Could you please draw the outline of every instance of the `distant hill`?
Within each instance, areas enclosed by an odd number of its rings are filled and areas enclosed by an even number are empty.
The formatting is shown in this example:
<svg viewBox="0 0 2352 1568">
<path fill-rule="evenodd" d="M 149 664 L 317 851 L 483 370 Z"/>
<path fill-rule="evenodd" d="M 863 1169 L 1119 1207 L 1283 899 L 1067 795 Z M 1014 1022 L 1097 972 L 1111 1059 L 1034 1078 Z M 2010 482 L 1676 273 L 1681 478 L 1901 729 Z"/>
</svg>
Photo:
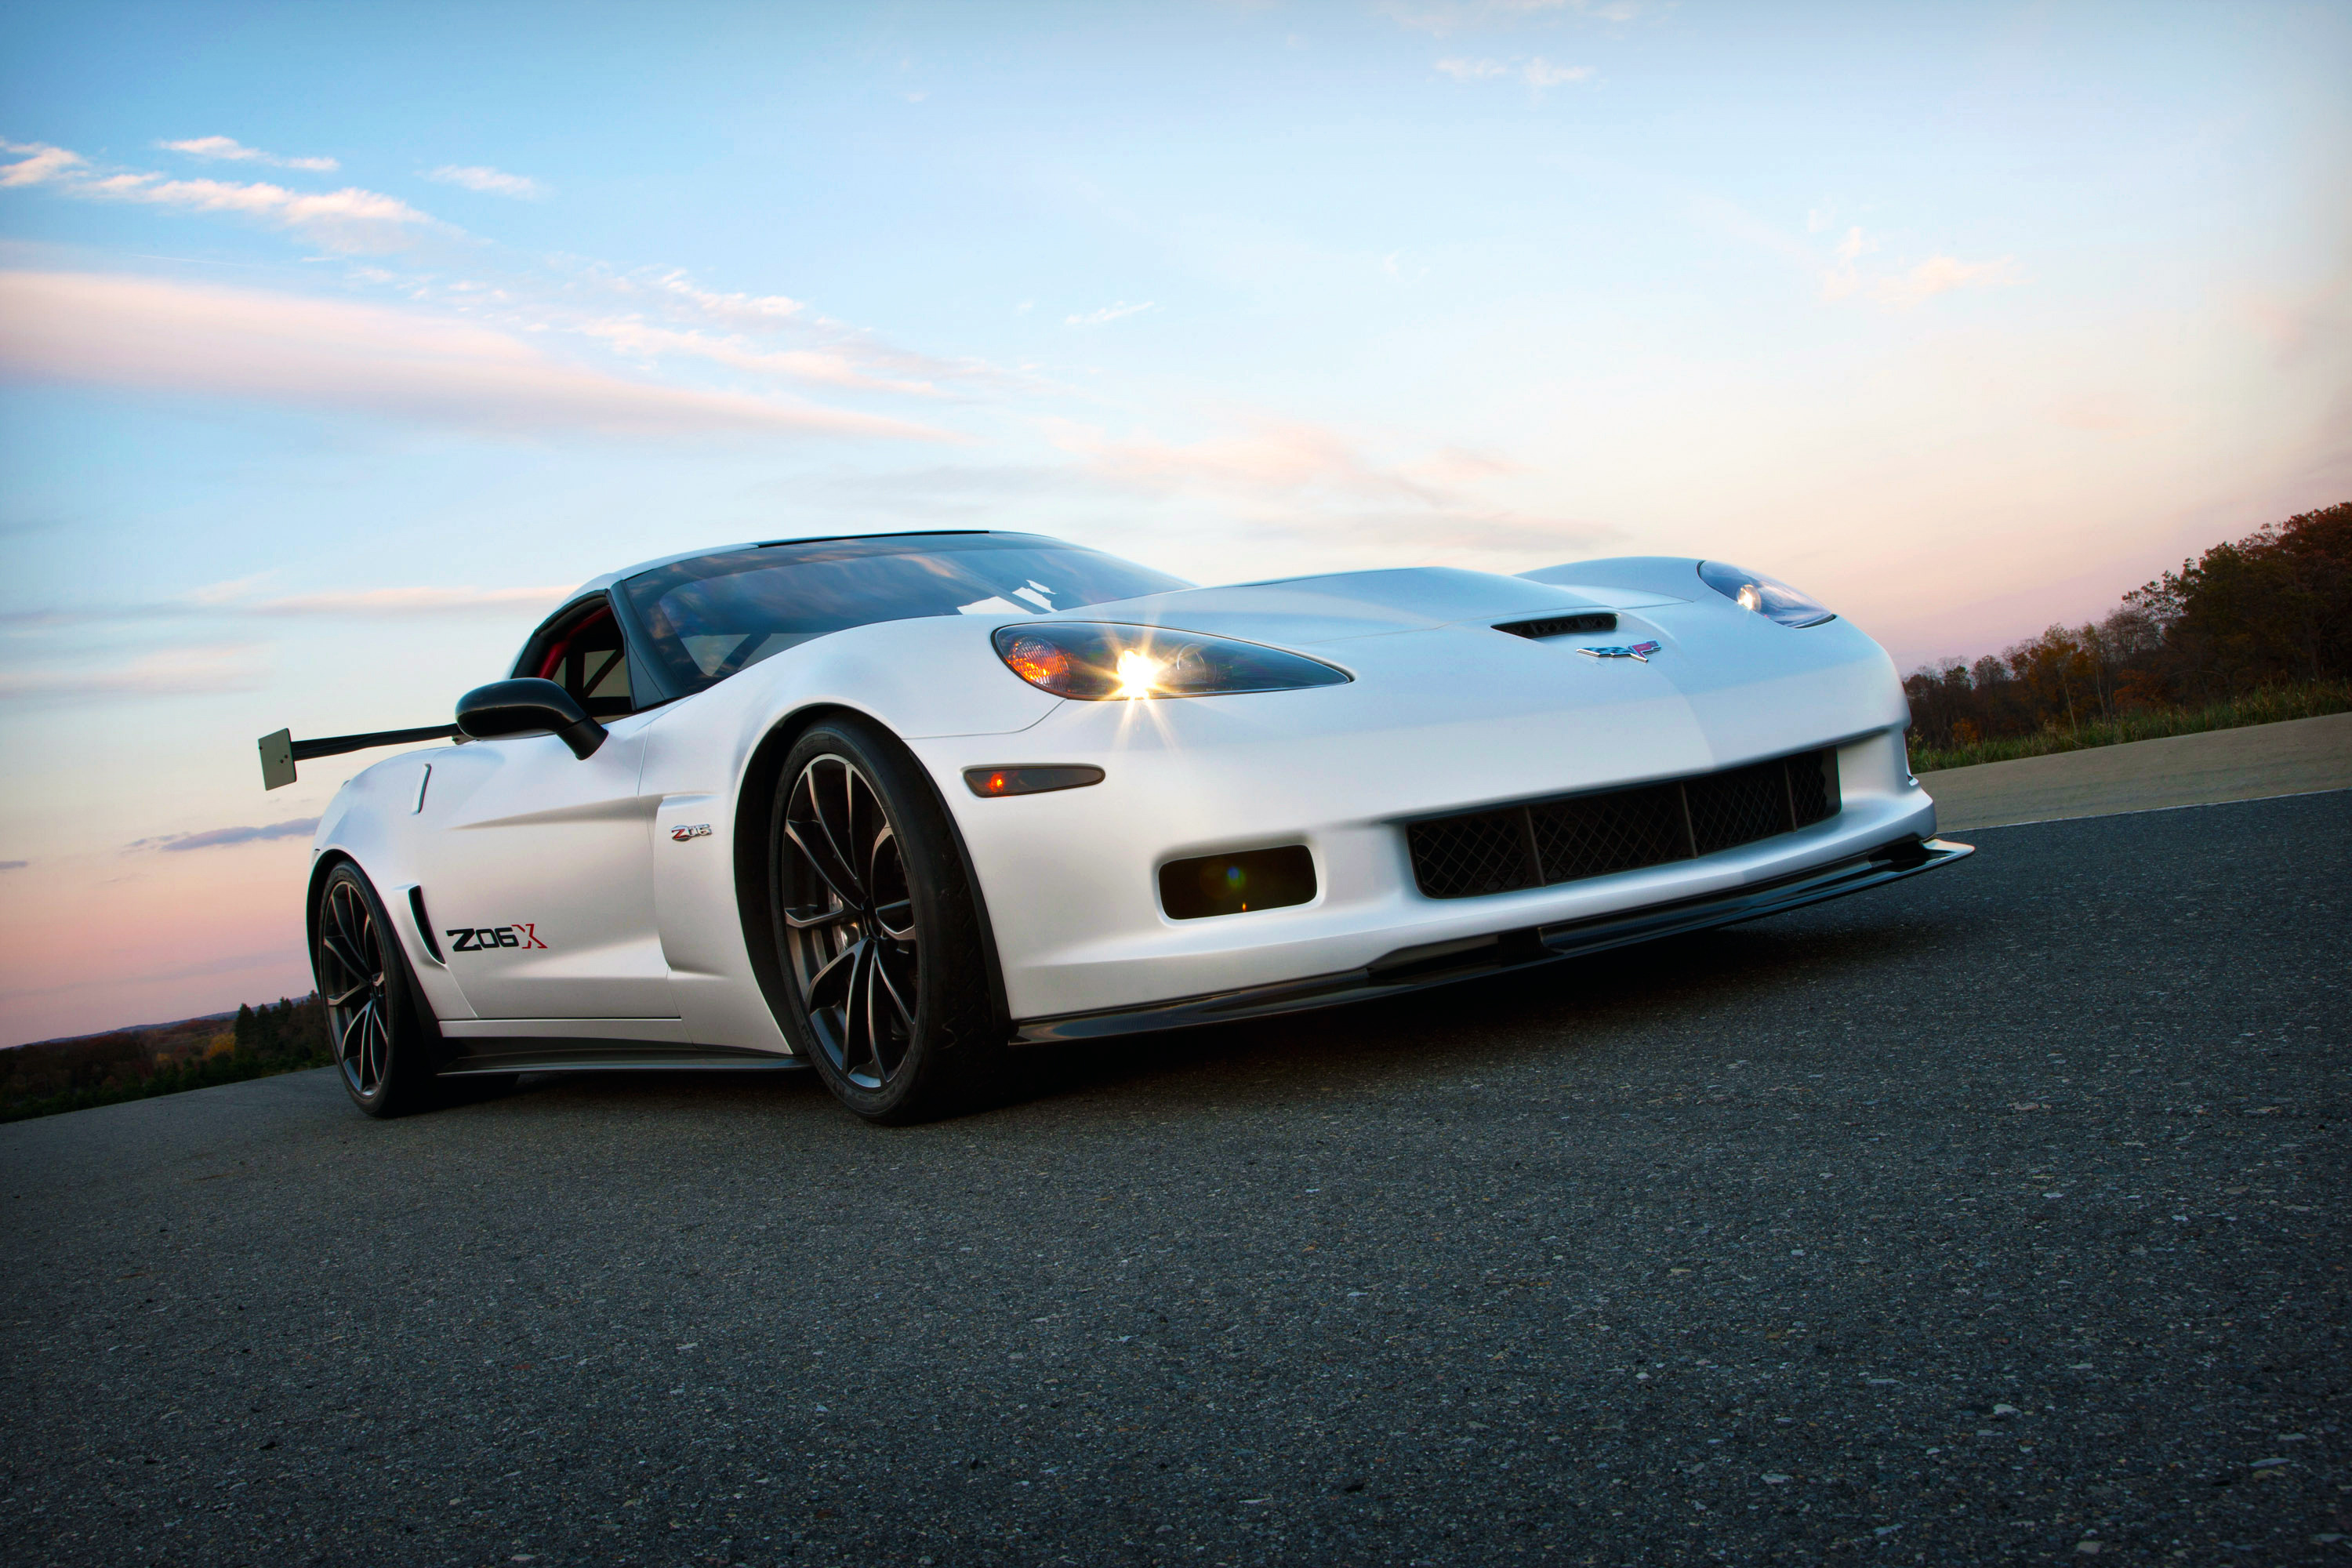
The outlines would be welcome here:
<svg viewBox="0 0 2352 1568">
<path fill-rule="evenodd" d="M 21 1044 L 30 1046 L 63 1046 L 106 1039 L 118 1036 L 163 1036 L 202 1026 L 215 1026 L 212 1032 L 217 1033 L 217 1026 L 230 1022 L 238 1016 L 235 1010 L 162 1023 L 122 1026 L 116 1029 L 73 1037 L 61 1037 Z M 15 1049 L 20 1047 L 10 1046 L 0 1049 Z"/>
<path fill-rule="evenodd" d="M 27 1044 L 0 1050 L 0 1121 L 10 1121 L 189 1089 L 324 1064 L 330 1060 L 322 1006 L 315 994 L 194 1018 Z"/>
</svg>

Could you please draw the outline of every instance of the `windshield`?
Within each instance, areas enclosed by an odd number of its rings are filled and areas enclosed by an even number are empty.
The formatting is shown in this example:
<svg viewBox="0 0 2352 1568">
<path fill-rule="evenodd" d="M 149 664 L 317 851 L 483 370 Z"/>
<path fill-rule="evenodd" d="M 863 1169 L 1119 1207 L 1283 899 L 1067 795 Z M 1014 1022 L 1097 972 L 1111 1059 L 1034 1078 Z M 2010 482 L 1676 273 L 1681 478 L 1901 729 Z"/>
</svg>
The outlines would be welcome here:
<svg viewBox="0 0 2352 1568">
<path fill-rule="evenodd" d="M 682 695 L 691 694 L 776 653 L 832 632 L 877 622 L 945 616 L 1035 614 L 1192 586 L 1180 579 L 1106 554 L 1039 536 L 979 533 L 886 536 L 781 544 L 727 552 L 659 566 L 618 584 L 649 638 L 648 652 Z"/>
</svg>

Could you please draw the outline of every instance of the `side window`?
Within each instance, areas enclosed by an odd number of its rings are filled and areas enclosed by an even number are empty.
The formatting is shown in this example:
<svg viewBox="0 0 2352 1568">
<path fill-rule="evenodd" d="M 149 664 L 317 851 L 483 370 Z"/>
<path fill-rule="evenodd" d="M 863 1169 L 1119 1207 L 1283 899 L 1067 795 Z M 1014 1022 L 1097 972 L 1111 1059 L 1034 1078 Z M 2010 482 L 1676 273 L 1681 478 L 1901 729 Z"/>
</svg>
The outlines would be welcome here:
<svg viewBox="0 0 2352 1568">
<path fill-rule="evenodd" d="M 633 711 L 626 658 L 620 630 L 609 605 L 599 602 L 594 607 L 564 622 L 544 627 L 533 637 L 519 672 L 557 681 L 581 701 L 590 714 L 603 719 Z"/>
</svg>

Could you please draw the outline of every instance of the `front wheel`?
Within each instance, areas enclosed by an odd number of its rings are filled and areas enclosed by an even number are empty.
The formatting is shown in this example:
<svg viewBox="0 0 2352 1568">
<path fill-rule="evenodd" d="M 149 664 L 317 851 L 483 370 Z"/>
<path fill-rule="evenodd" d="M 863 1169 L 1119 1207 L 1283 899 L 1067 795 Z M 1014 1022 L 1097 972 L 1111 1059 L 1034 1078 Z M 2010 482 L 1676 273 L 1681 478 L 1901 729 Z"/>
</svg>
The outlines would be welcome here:
<svg viewBox="0 0 2352 1568">
<path fill-rule="evenodd" d="M 404 955 L 373 887 L 354 865 L 339 864 L 321 887 L 314 916 L 313 975 L 324 1007 L 330 1043 L 340 1078 L 354 1103 L 368 1115 L 383 1119 L 423 1108 L 430 1100 L 438 1029 L 419 1012 Z"/>
<path fill-rule="evenodd" d="M 770 882 L 774 941 L 789 995 L 787 1030 L 838 1100 L 869 1121 L 903 1125 L 968 1109 L 998 1082 L 1004 1044 L 993 1028 L 977 903 L 955 849 L 950 825 L 917 764 L 887 736 L 856 721 L 839 720 L 802 736 L 787 758 L 772 811 Z"/>
</svg>

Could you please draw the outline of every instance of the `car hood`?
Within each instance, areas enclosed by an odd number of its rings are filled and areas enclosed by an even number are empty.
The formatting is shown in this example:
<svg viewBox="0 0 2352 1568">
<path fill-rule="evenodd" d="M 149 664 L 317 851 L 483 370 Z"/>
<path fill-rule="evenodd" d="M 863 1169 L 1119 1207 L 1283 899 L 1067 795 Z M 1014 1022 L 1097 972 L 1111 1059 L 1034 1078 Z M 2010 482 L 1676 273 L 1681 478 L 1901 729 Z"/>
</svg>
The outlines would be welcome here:
<svg viewBox="0 0 2352 1568">
<path fill-rule="evenodd" d="M 1687 602 L 1668 595 L 1622 587 L 1538 583 L 1523 578 L 1448 568 L 1407 568 L 1317 575 L 1171 592 L 1075 608 L 1038 619 L 1110 621 L 1298 646 L 1440 627 L 1469 622 L 1487 623 L 1594 609 L 1637 609 Z"/>
</svg>

